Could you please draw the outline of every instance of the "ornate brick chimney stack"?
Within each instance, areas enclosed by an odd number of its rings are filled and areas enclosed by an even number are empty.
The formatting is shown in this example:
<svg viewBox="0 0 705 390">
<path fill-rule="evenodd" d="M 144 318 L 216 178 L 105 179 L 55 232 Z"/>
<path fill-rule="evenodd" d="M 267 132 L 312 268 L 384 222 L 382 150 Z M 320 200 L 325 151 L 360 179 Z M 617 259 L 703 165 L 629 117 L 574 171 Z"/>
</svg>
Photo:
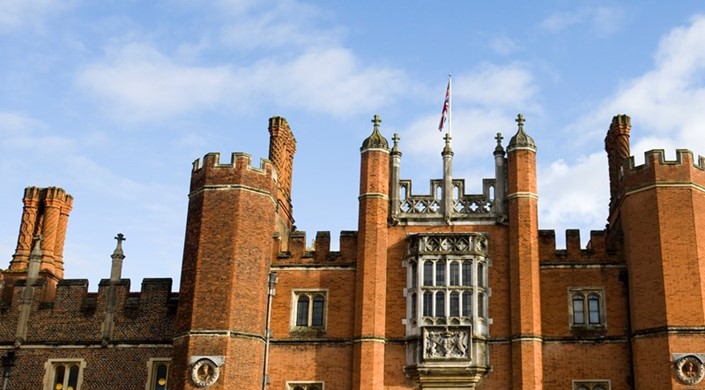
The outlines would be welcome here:
<svg viewBox="0 0 705 390">
<path fill-rule="evenodd" d="M 296 151 L 296 141 L 290 128 L 285 118 L 276 116 L 269 119 L 269 131 L 270 135 L 269 154 L 269 159 L 277 170 L 277 179 L 279 187 L 277 197 L 278 213 L 280 218 L 279 225 L 279 229 L 283 238 L 288 237 L 288 232 L 292 231 L 294 226 L 293 209 L 291 202 L 291 195 L 293 164 L 294 155 Z"/>
<path fill-rule="evenodd" d="M 24 205 L 16 250 L 8 270 L 4 272 L 6 287 L 13 286 L 16 279 L 26 279 L 33 239 L 37 235 L 42 235 L 41 248 L 42 257 L 39 274 L 46 279 L 45 299 L 52 299 L 58 280 L 63 279 L 64 270 L 63 263 L 63 250 L 69 213 L 72 208 L 73 198 L 62 189 L 57 187 L 40 188 L 36 187 L 29 187 L 25 189 L 23 200 Z"/>
<path fill-rule="evenodd" d="M 611 124 L 605 139 L 605 149 L 608 156 L 608 160 L 610 187 L 610 212 L 614 209 L 618 200 L 617 196 L 620 174 L 620 168 L 624 160 L 628 159 L 630 155 L 629 133 L 631 128 L 630 117 L 627 115 L 621 114 L 613 117 Z"/>
</svg>

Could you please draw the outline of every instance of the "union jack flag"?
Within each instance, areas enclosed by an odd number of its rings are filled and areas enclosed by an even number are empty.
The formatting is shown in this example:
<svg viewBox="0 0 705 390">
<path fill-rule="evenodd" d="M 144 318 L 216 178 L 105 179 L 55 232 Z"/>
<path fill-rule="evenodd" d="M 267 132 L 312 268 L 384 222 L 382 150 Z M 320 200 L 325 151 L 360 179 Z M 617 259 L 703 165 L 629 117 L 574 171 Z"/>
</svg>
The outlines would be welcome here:
<svg viewBox="0 0 705 390">
<path fill-rule="evenodd" d="M 445 96 L 445 98 L 439 125 L 439 131 L 442 131 L 445 122 L 447 117 L 448 112 L 450 108 L 450 80 L 449 80 Z"/>
</svg>

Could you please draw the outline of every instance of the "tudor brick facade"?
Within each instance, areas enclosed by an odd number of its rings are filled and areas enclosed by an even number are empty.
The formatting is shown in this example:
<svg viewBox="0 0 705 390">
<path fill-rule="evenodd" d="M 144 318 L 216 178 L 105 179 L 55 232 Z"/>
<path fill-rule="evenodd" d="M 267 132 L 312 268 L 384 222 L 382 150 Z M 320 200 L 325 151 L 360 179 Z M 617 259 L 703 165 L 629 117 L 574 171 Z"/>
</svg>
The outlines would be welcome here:
<svg viewBox="0 0 705 390">
<path fill-rule="evenodd" d="M 519 115 L 517 132 L 505 146 L 499 134 L 493 156 L 496 177 L 483 179 L 481 194 L 467 194 L 464 180 L 452 177 L 453 151 L 449 135 L 442 151 L 443 178 L 431 180 L 426 195 L 412 191 L 412 181 L 401 179 L 402 147 L 396 134 L 391 145 L 382 134 L 379 117 L 374 117 L 372 133 L 361 146 L 358 230 L 340 232 L 338 251 L 332 251 L 330 233 L 318 231 L 313 248 L 306 248 L 306 234 L 295 230 L 291 194 L 296 140 L 285 118 L 269 119 L 270 157 L 254 168 L 249 154 L 234 153 L 228 163 L 212 152 L 193 164 L 180 288 L 174 293 L 169 279 L 145 279 L 139 292 L 131 292 L 129 280 L 121 278 L 122 238 L 119 234 L 110 279 L 102 280 L 97 293 L 89 292 L 87 280 L 64 280 L 63 240 L 74 199 L 60 188 L 28 188 L 23 198 L 24 208 L 16 250 L 3 277 L 0 311 L 0 353 L 16 353 L 10 389 L 172 389 L 264 389 L 288 390 L 449 389 L 693 389 L 703 385 L 705 351 L 705 159 L 679 149 L 676 162 L 665 160 L 663 151 L 647 151 L 645 164 L 636 167 L 629 157 L 630 118 L 625 115 L 614 116 L 605 140 L 610 182 L 610 207 L 605 231 L 592 231 L 584 244 L 577 230 L 566 231 L 566 249 L 556 249 L 555 232 L 538 229 L 537 146 L 524 129 L 524 118 Z"/>
</svg>

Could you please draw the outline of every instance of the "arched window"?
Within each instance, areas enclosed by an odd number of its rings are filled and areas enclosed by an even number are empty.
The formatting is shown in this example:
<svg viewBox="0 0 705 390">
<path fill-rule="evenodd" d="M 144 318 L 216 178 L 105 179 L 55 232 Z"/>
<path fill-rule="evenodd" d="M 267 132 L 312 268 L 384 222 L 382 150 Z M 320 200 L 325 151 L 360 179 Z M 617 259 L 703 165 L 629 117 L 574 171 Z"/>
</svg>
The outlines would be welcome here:
<svg viewBox="0 0 705 390">
<path fill-rule="evenodd" d="M 309 299 L 308 295 L 300 295 L 297 302 L 296 326 L 309 326 L 308 320 L 309 316 Z"/>
<path fill-rule="evenodd" d="M 446 284 L 446 262 L 443 260 L 438 260 L 436 263 L 436 286 L 445 286 Z"/>
<path fill-rule="evenodd" d="M 433 262 L 431 261 L 426 261 L 424 262 L 423 271 L 423 285 L 426 286 L 432 286 L 433 284 Z"/>
<path fill-rule="evenodd" d="M 460 297 L 458 291 L 454 291 L 450 293 L 449 303 L 450 307 L 449 314 L 450 316 L 455 317 L 460 316 L 460 304 L 459 299 Z"/>
<path fill-rule="evenodd" d="M 322 295 L 316 295 L 313 300 L 313 307 L 312 320 L 311 325 L 315 327 L 322 327 L 324 324 L 324 314 L 325 300 Z"/>
<path fill-rule="evenodd" d="M 460 267 L 458 261 L 453 261 L 451 262 L 450 263 L 450 281 L 449 285 L 452 286 L 459 286 L 460 284 Z"/>
<path fill-rule="evenodd" d="M 437 291 L 435 295 L 436 300 L 435 315 L 437 317 L 445 317 L 445 292 L 443 291 Z"/>
<path fill-rule="evenodd" d="M 85 363 L 78 361 L 60 361 L 53 361 L 51 365 L 53 372 L 53 379 L 51 383 L 51 389 L 74 390 L 79 390 L 81 386 L 81 372 Z"/>
<path fill-rule="evenodd" d="M 484 270 L 484 263 L 478 263 L 477 274 L 478 286 L 481 287 L 486 287 L 486 284 Z"/>
<path fill-rule="evenodd" d="M 463 309 L 462 311 L 462 315 L 466 317 L 471 317 L 472 315 L 472 293 L 468 291 L 464 291 L 462 295 L 462 305 Z"/>
<path fill-rule="evenodd" d="M 478 296 L 478 311 L 477 315 L 481 318 L 485 318 L 486 316 L 485 293 L 479 293 Z"/>
<path fill-rule="evenodd" d="M 601 324 L 600 313 L 600 300 L 598 294 L 589 294 L 588 297 L 588 319 L 590 324 Z"/>
<path fill-rule="evenodd" d="M 326 326 L 326 305 L 327 293 L 324 291 L 294 291 L 296 312 L 293 314 L 294 322 L 294 326 L 298 328 L 306 328 L 311 327 L 322 331 Z M 305 329 L 298 329 L 300 331 Z M 296 331 L 297 329 L 291 329 Z"/>
<path fill-rule="evenodd" d="M 423 315 L 427 317 L 429 317 L 433 316 L 433 294 L 429 291 L 425 291 L 423 294 Z"/>
<path fill-rule="evenodd" d="M 149 371 L 148 382 L 150 385 L 148 390 L 167 390 L 168 370 L 170 364 L 170 360 L 162 358 L 151 358 L 148 363 Z"/>
<path fill-rule="evenodd" d="M 573 298 L 572 304 L 573 314 L 573 324 L 585 324 L 584 307 L 584 303 L 583 298 L 580 294 L 576 294 Z"/>
<path fill-rule="evenodd" d="M 588 288 L 570 288 L 569 293 L 571 316 L 571 326 L 576 327 L 592 329 L 601 328 L 605 326 L 604 302 L 604 292 L 602 289 Z"/>
<path fill-rule="evenodd" d="M 471 286 L 472 284 L 472 261 L 463 261 L 462 266 L 462 285 L 465 286 Z"/>
</svg>

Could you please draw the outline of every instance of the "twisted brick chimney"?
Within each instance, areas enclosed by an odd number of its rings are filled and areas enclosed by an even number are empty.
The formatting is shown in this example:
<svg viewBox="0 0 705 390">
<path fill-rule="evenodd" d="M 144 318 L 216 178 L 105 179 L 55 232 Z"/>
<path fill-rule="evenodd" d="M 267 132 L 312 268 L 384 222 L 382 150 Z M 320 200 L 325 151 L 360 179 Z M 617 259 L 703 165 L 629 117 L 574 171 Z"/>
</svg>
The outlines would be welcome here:
<svg viewBox="0 0 705 390">
<path fill-rule="evenodd" d="M 41 262 L 39 272 L 39 276 L 46 279 L 45 299 L 53 299 L 56 283 L 64 276 L 63 255 L 64 243 L 69 213 L 72 209 L 73 197 L 60 188 L 56 187 L 41 188 L 35 187 L 26 187 L 23 199 L 24 205 L 18 237 L 17 246 L 8 270 L 4 271 L 5 291 L 12 291 L 6 287 L 14 286 L 14 280 L 27 278 L 27 273 L 32 245 L 34 237 L 39 235 L 43 238 L 41 242 Z"/>
</svg>

